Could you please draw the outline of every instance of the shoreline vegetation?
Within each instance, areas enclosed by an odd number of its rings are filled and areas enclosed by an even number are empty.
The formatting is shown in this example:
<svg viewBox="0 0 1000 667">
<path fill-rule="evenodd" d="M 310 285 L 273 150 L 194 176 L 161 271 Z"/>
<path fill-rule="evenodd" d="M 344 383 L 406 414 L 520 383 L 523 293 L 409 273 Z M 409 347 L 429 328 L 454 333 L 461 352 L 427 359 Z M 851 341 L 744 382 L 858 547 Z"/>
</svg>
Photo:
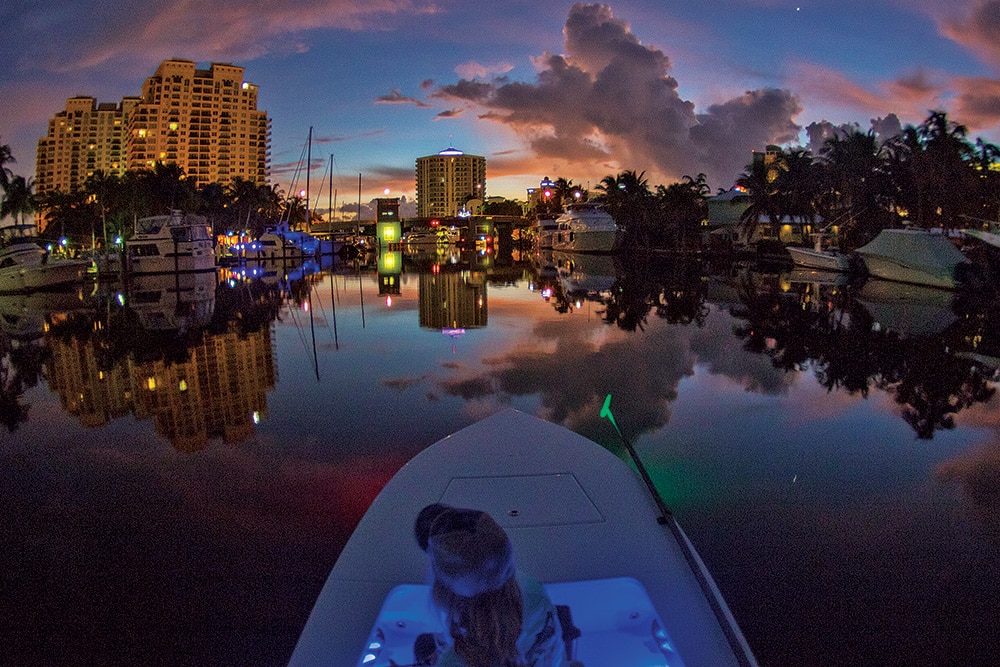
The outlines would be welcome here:
<svg viewBox="0 0 1000 667">
<path fill-rule="evenodd" d="M 922 124 L 904 126 L 898 135 L 883 138 L 871 131 L 841 129 L 825 140 L 817 156 L 806 148 L 769 146 L 766 153 L 758 153 L 733 185 L 746 201 L 737 226 L 737 245 L 750 245 L 763 225 L 790 223 L 808 229 L 836 227 L 837 245 L 846 252 L 866 244 L 883 229 L 904 226 L 943 230 L 1000 227 L 1000 147 L 978 138 L 970 141 L 967 128 L 950 120 L 945 112 L 933 110 Z M 44 227 L 36 231 L 40 238 L 82 246 L 119 235 L 127 237 L 134 220 L 176 208 L 208 217 L 216 234 L 239 229 L 256 238 L 268 225 L 284 219 L 293 226 L 305 224 L 309 204 L 299 195 L 287 195 L 279 186 L 236 179 L 227 184 L 213 183 L 196 186 L 176 164 L 158 164 L 151 170 L 129 171 L 120 176 L 94 172 L 77 191 L 35 194 L 33 179 L 14 174 L 8 165 L 15 162 L 8 145 L 0 145 L 0 218 L 10 218 L 23 230 L 35 212 L 44 218 Z M 559 215 L 565 202 L 587 200 L 601 202 L 622 230 L 622 250 L 641 252 L 684 252 L 705 250 L 704 230 L 710 225 L 708 201 L 712 195 L 705 174 L 685 175 L 679 182 L 652 186 L 642 172 L 630 170 L 607 176 L 590 192 L 564 178 L 555 179 L 551 193 L 525 214 L 513 200 L 485 204 L 483 214 L 522 216 L 526 226 L 539 218 Z M 311 223 L 320 221 L 314 210 L 310 212 Z"/>
</svg>

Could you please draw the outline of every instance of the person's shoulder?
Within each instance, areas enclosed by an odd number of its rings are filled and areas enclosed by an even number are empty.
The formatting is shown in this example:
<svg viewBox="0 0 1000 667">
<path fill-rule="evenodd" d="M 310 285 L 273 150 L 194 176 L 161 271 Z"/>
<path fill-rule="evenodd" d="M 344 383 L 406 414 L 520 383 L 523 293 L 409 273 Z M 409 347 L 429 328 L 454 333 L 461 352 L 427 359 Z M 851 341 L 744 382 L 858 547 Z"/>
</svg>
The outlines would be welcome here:
<svg viewBox="0 0 1000 667">
<path fill-rule="evenodd" d="M 517 581 L 522 591 L 522 595 L 526 598 L 533 598 L 548 599 L 544 586 L 537 580 L 528 574 L 518 571 L 517 574 Z"/>
<path fill-rule="evenodd" d="M 466 667 L 465 663 L 462 660 L 454 651 L 449 649 L 442 653 L 437 663 L 436 662 L 437 667 Z"/>
</svg>

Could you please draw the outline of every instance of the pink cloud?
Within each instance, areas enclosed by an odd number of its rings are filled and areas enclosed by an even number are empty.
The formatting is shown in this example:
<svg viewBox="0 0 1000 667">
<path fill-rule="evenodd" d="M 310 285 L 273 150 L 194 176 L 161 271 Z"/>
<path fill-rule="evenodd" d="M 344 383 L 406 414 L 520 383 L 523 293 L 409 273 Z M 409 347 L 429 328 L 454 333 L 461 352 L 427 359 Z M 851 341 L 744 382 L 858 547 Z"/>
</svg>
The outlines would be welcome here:
<svg viewBox="0 0 1000 667">
<path fill-rule="evenodd" d="M 969 49 L 979 57 L 982 61 L 996 69 L 1000 69 L 1000 0 L 978 0 L 960 16 L 952 16 L 941 19 L 940 30 L 944 35 Z"/>
<path fill-rule="evenodd" d="M 419 99 L 409 96 L 404 96 L 399 89 L 392 89 L 391 92 L 380 96 L 375 99 L 375 103 L 402 104 L 412 104 L 419 108 L 428 108 L 429 105 Z"/>
<path fill-rule="evenodd" d="M 50 33 L 54 26 L 74 23 L 74 16 L 105 14 L 100 32 L 93 29 L 76 34 L 73 40 L 36 40 L 22 56 L 21 66 L 42 64 L 43 68 L 55 72 L 87 69 L 113 61 L 120 68 L 123 62 L 135 60 L 142 71 L 148 70 L 148 63 L 172 57 L 180 53 L 197 60 L 247 60 L 272 52 L 303 52 L 310 47 L 301 37 L 306 31 L 331 28 L 353 30 L 370 29 L 372 18 L 437 13 L 433 0 L 308 0 L 276 4 L 265 0 L 221 0 L 207 4 L 190 0 L 154 0 L 150 2 L 119 2 L 116 8 L 92 0 L 71 6 L 53 6 L 47 13 L 40 8 L 27 27 Z"/>
<path fill-rule="evenodd" d="M 830 105 L 849 108 L 866 115 L 882 115 L 890 110 L 910 122 L 921 122 L 926 116 L 929 109 L 944 109 L 972 130 L 989 130 L 1000 124 L 1000 80 L 983 77 L 961 77 L 921 69 L 895 79 L 876 82 L 869 87 L 863 86 L 839 72 L 808 63 L 799 63 L 793 68 L 792 85 L 806 97 Z"/>
<path fill-rule="evenodd" d="M 457 65 L 454 70 L 461 78 L 465 79 L 486 78 L 505 74 L 511 71 L 514 67 L 510 63 L 502 62 L 486 65 L 473 61 Z"/>
<path fill-rule="evenodd" d="M 955 116 L 972 131 L 1000 130 L 1000 80 L 984 78 L 961 78 L 954 80 L 959 91 L 955 103 Z"/>
</svg>

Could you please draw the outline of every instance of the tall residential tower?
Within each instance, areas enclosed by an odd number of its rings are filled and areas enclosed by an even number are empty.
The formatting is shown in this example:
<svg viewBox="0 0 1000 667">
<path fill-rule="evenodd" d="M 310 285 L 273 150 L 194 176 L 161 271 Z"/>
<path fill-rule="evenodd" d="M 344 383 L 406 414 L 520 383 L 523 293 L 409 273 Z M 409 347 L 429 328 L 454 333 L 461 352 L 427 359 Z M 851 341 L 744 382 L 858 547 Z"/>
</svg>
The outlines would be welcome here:
<svg viewBox="0 0 1000 667">
<path fill-rule="evenodd" d="M 421 218 L 456 217 L 465 209 L 472 209 L 481 205 L 486 196 L 486 157 L 466 154 L 459 150 L 450 147 L 434 155 L 416 158 L 416 180 L 417 216 Z"/>
<path fill-rule="evenodd" d="M 111 175 L 121 175 L 127 170 L 148 169 L 161 162 L 178 164 L 198 186 L 213 182 L 228 184 L 235 176 L 261 185 L 268 182 L 270 127 L 266 112 L 257 109 L 258 87 L 243 80 L 243 67 L 213 62 L 208 69 L 198 69 L 193 61 L 169 60 L 161 63 L 154 75 L 146 80 L 140 97 L 123 97 L 121 103 L 98 103 L 93 97 L 81 96 L 67 99 L 66 108 L 50 119 L 47 135 L 38 141 L 36 168 L 36 191 L 41 195 L 55 190 L 70 192 L 77 190 L 96 170 Z"/>
<path fill-rule="evenodd" d="M 257 110 L 258 87 L 243 80 L 244 68 L 225 63 L 212 63 L 209 69 L 197 69 L 194 62 L 176 59 L 164 61 L 144 84 L 140 103 L 136 107 L 129 122 L 128 165 L 130 169 L 150 168 L 158 162 L 176 163 L 199 185 L 216 182 L 226 184 L 236 176 L 261 185 L 267 181 L 269 153 L 269 122 L 266 112 Z"/>
</svg>

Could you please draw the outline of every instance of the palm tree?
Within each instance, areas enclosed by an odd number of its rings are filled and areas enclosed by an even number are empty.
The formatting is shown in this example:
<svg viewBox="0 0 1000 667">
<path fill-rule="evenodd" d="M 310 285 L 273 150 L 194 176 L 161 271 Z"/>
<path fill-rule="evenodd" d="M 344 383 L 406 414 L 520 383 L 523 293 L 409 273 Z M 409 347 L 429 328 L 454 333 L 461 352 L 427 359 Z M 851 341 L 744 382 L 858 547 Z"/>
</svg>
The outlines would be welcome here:
<svg viewBox="0 0 1000 667">
<path fill-rule="evenodd" d="M 980 212 L 969 217 L 978 218 L 980 223 L 986 220 L 1000 224 L 1000 173 L 992 167 L 1000 158 L 1000 147 L 991 143 L 986 142 L 978 137 L 975 143 L 976 154 L 975 165 L 979 178 L 979 182 L 977 207 Z"/>
<path fill-rule="evenodd" d="M 760 223 L 764 217 L 769 223 L 773 223 L 779 216 L 775 188 L 769 177 L 769 168 L 763 160 L 754 160 L 737 179 L 736 186 L 743 189 L 749 194 L 750 204 L 741 216 L 739 227 L 740 236 L 746 244 L 753 241 Z"/>
<path fill-rule="evenodd" d="M 653 235 L 650 229 L 655 207 L 655 200 L 647 182 L 644 171 L 637 173 L 632 170 L 627 170 L 615 176 L 608 175 L 595 187 L 603 193 L 599 198 L 624 234 L 626 246 L 649 247 Z"/>
<path fill-rule="evenodd" d="M 10 180 L 14 175 L 6 165 L 15 162 L 8 144 L 0 144 L 0 188 L 6 192 Z"/>
<path fill-rule="evenodd" d="M 678 251 L 685 248 L 689 229 L 697 229 L 707 216 L 707 206 L 705 200 L 711 191 L 704 173 L 699 173 L 697 177 L 683 176 L 681 182 L 673 183 L 667 186 L 657 185 L 656 192 L 657 207 L 655 217 L 658 223 L 650 230 L 653 235 L 652 241 L 656 247 L 674 246 Z"/>
<path fill-rule="evenodd" d="M 793 148 L 780 154 L 780 166 L 774 184 L 778 201 L 779 213 L 801 223 L 815 223 L 817 197 L 819 189 L 818 171 L 811 153 L 807 148 Z"/>
<path fill-rule="evenodd" d="M 579 186 L 575 185 L 573 181 L 560 177 L 554 183 L 554 198 L 557 206 L 561 207 L 573 202 L 586 200 L 586 191 Z"/>
<path fill-rule="evenodd" d="M 865 244 L 882 229 L 890 225 L 898 202 L 898 186 L 892 177 L 889 147 L 880 143 L 874 131 L 863 132 L 856 130 L 849 133 L 832 137 L 825 141 L 821 150 L 820 164 L 823 170 L 824 187 L 818 202 L 826 219 L 840 225 L 841 247 L 852 248 Z"/>
<path fill-rule="evenodd" d="M 0 218 L 11 216 L 14 220 L 16 227 L 22 235 L 27 227 L 26 218 L 37 210 L 37 199 L 34 193 L 34 179 L 27 179 L 20 175 L 11 177 L 5 189 L 4 197 L 0 206 Z"/>
<path fill-rule="evenodd" d="M 921 227 L 950 227 L 962 224 L 961 217 L 977 212 L 975 204 L 979 180 L 974 164 L 976 159 L 975 147 L 966 139 L 967 130 L 965 126 L 950 121 L 944 111 L 933 111 L 929 117 L 917 127 L 906 126 L 893 145 L 893 173 L 900 183 L 900 199 L 902 206 L 908 213 L 912 222 Z"/>
</svg>

